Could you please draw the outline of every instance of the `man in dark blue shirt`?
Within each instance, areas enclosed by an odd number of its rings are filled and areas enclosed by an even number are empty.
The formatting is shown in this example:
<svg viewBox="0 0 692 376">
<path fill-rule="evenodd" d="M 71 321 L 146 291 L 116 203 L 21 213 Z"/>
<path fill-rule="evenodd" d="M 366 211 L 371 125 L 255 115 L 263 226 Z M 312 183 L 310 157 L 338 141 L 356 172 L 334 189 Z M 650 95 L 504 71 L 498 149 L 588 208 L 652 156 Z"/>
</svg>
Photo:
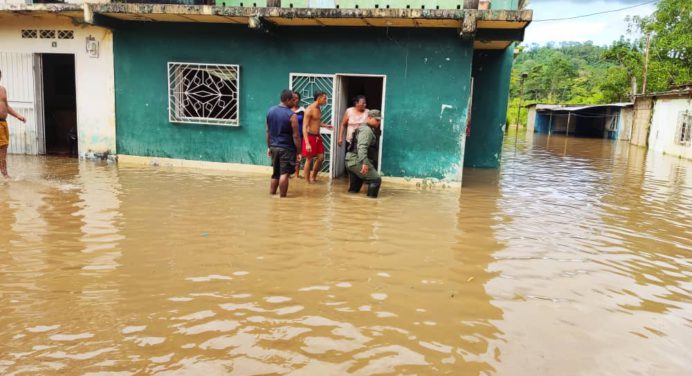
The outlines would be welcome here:
<svg viewBox="0 0 692 376">
<path fill-rule="evenodd" d="M 279 188 L 281 197 L 287 197 L 289 182 L 289 177 L 295 170 L 297 155 L 297 151 L 300 146 L 300 142 L 297 117 L 291 109 L 294 105 L 295 97 L 293 92 L 289 90 L 283 90 L 281 94 L 281 103 L 271 108 L 267 114 L 266 123 L 266 139 L 268 148 L 267 152 L 272 161 L 273 171 L 270 188 L 270 194 L 275 195 Z"/>
</svg>

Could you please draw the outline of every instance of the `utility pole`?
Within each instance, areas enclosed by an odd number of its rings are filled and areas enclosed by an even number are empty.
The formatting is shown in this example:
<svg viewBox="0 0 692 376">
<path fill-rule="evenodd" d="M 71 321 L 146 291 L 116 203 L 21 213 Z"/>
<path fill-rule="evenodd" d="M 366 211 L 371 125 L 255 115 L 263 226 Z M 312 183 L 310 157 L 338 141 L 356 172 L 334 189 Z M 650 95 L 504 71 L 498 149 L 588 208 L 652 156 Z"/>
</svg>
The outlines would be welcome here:
<svg viewBox="0 0 692 376">
<path fill-rule="evenodd" d="M 646 94 L 647 82 L 647 75 L 649 59 L 650 48 L 651 40 L 651 34 L 647 32 L 646 47 L 645 54 L 645 58 L 643 74 L 643 79 L 642 94 Z"/>
<path fill-rule="evenodd" d="M 528 76 L 528 73 L 525 72 L 521 74 L 520 83 L 520 98 L 517 115 L 516 126 L 517 131 L 518 131 L 520 120 L 521 109 L 523 104 L 524 88 L 524 84 L 525 80 Z"/>
<path fill-rule="evenodd" d="M 518 108 L 516 124 L 515 137 L 515 154 L 516 152 L 516 147 L 518 140 L 518 135 L 520 119 L 521 109 L 523 104 L 524 88 L 524 84 L 525 80 L 528 76 L 528 73 L 524 72 L 521 74 L 520 83 L 520 98 Z"/>
</svg>

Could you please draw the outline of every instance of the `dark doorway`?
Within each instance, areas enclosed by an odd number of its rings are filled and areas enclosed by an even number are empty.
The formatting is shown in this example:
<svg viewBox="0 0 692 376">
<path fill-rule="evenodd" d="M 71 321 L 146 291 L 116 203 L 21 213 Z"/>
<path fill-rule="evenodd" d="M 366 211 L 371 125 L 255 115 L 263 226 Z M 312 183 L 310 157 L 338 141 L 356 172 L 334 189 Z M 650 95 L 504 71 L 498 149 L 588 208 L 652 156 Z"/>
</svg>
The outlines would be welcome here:
<svg viewBox="0 0 692 376">
<path fill-rule="evenodd" d="M 78 157 L 76 106 L 75 67 L 74 54 L 42 54 L 42 70 L 44 119 L 45 129 L 46 154 Z"/>
<path fill-rule="evenodd" d="M 366 97 L 367 105 L 367 109 L 376 109 L 381 110 L 384 117 L 383 104 L 383 100 L 385 81 L 385 77 L 381 76 L 341 75 L 337 75 L 337 94 L 334 100 L 334 108 L 337 113 L 336 120 L 336 125 L 339 126 L 343 119 L 346 109 L 354 105 L 354 100 L 357 96 L 362 95 Z M 333 177 L 345 176 L 345 167 L 343 159 L 346 152 L 345 145 L 335 147 L 335 155 L 340 157 L 333 165 Z M 375 164 L 379 170 L 381 163 L 379 159 L 382 151 L 378 150 L 378 157 Z M 377 149 L 381 148 L 382 140 L 381 136 L 378 139 L 379 144 Z M 337 127 L 336 134 L 342 130 Z M 382 130 L 384 129 L 384 124 Z"/>
<path fill-rule="evenodd" d="M 359 95 L 364 95 L 367 99 L 367 109 L 375 109 L 382 110 L 383 77 L 373 77 L 351 76 L 345 78 L 348 102 L 347 108 L 353 106 L 353 100 Z"/>
</svg>

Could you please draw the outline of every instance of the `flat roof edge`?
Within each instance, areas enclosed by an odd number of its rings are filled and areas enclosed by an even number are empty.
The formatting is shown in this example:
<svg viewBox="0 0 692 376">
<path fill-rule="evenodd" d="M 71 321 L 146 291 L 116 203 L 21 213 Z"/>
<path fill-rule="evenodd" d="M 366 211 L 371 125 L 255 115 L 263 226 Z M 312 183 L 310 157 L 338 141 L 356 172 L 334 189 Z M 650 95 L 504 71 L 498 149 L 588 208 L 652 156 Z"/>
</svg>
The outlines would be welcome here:
<svg viewBox="0 0 692 376">
<path fill-rule="evenodd" d="M 454 20 L 462 20 L 469 15 L 473 15 L 479 20 L 489 20 L 513 22 L 531 22 L 533 14 L 533 10 L 487 10 L 427 9 L 379 8 L 359 8 L 355 9 L 337 8 L 288 8 L 266 7 L 231 7 L 196 5 L 156 4 L 108 3 L 106 4 L 87 4 L 95 13 L 164 14 L 197 15 L 215 15 L 237 17 L 249 17 L 253 16 L 262 17 L 295 18 L 408 18 Z"/>
<path fill-rule="evenodd" d="M 0 12 L 5 13 L 28 13 L 32 12 L 49 13 L 55 13 L 68 12 L 81 11 L 84 9 L 83 4 L 74 4 L 56 3 L 54 4 L 0 4 Z"/>
</svg>

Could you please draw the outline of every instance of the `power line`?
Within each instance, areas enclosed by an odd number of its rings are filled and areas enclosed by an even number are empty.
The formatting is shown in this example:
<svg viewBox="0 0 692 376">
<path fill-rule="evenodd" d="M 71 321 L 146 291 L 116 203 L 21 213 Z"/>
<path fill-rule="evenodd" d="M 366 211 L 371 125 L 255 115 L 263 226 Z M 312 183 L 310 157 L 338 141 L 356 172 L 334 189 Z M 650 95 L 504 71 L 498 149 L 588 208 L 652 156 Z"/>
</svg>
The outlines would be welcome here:
<svg viewBox="0 0 692 376">
<path fill-rule="evenodd" d="M 619 12 L 625 10 L 632 9 L 638 7 L 655 3 L 656 3 L 660 0 L 655 0 L 635 5 L 617 9 L 587 14 L 576 16 L 561 18 L 547 19 L 537 20 L 533 20 L 532 23 L 539 22 L 544 22 L 559 21 L 576 19 L 581 18 L 589 17 L 597 15 Z"/>
</svg>

